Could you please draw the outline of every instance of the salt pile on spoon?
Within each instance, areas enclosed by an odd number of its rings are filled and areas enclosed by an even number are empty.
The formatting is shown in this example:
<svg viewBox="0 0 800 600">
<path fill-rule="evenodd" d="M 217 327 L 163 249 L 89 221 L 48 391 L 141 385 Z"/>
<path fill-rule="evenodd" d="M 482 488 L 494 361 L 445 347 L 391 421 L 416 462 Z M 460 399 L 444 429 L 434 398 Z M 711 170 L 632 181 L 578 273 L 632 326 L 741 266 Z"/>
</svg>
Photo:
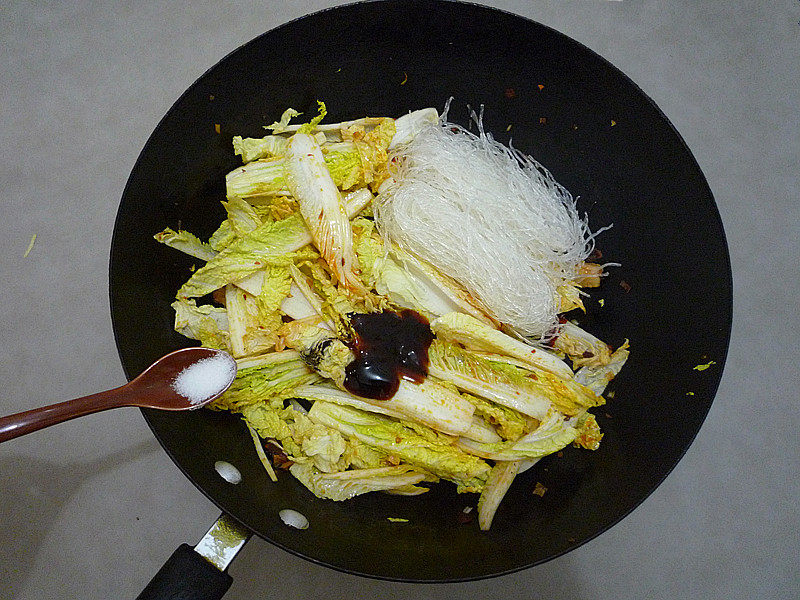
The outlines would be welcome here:
<svg viewBox="0 0 800 600">
<path fill-rule="evenodd" d="M 188 399 L 192 405 L 198 405 L 225 390 L 236 373 L 236 363 L 229 355 L 222 353 L 202 359 L 185 368 L 177 375 L 172 384 L 172 388 L 179 394 Z"/>
</svg>

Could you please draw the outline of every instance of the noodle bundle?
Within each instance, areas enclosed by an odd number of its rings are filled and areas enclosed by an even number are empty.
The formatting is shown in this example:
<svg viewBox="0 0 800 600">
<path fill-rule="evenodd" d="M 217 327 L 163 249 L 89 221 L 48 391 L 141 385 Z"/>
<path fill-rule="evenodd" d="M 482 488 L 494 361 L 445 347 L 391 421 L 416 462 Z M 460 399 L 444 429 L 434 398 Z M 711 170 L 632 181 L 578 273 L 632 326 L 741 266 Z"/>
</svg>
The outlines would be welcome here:
<svg viewBox="0 0 800 600">
<path fill-rule="evenodd" d="M 418 133 L 411 142 L 396 148 L 390 159 L 395 171 L 381 188 L 374 204 L 376 223 L 384 238 L 430 263 L 457 281 L 499 321 L 510 326 L 519 334 L 534 340 L 544 340 L 555 330 L 560 305 L 558 287 L 576 281 L 578 265 L 592 252 L 593 238 L 585 219 L 579 216 L 572 196 L 546 169 L 531 157 L 498 142 L 483 130 L 481 118 L 472 113 L 479 130 L 477 135 L 446 120 L 446 111 L 438 124 L 432 124 Z"/>
</svg>

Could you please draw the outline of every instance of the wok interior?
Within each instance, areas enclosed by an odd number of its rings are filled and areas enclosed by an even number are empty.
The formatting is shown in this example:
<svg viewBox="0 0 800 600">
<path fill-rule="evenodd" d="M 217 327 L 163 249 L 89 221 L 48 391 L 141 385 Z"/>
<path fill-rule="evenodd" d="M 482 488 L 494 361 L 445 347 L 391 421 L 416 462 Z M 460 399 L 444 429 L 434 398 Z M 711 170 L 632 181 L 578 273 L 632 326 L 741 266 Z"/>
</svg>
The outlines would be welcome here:
<svg viewBox="0 0 800 600">
<path fill-rule="evenodd" d="M 151 236 L 165 227 L 184 228 L 206 239 L 223 219 L 224 174 L 239 164 L 229 143 L 233 135 L 257 137 L 289 106 L 314 115 L 318 98 L 327 102 L 327 123 L 369 115 L 397 116 L 423 106 L 441 107 L 453 95 L 451 119 L 466 125 L 470 107 L 485 105 L 484 126 L 498 138 L 536 157 L 578 199 L 579 209 L 588 213 L 592 230 L 613 223 L 596 241 L 605 261 L 622 263 L 591 296 L 585 327 L 615 347 L 629 338 L 632 358 L 612 386 L 614 398 L 595 412 L 605 436 L 597 452 L 569 448 L 519 476 L 501 505 L 489 532 L 479 532 L 476 522 L 461 524 L 462 509 L 476 504 L 477 495 L 457 495 L 453 485 L 439 484 L 422 497 L 405 498 L 374 493 L 341 503 L 316 498 L 286 472 L 273 484 L 259 462 L 244 424 L 235 416 L 204 410 L 186 414 L 144 413 L 157 438 L 185 474 L 217 505 L 263 537 L 292 552 L 334 568 L 375 577 L 415 581 L 463 580 L 491 576 L 534 565 L 574 548 L 614 524 L 647 497 L 677 463 L 696 434 L 710 406 L 720 378 L 730 332 L 731 306 L 730 268 L 723 229 L 710 190 L 689 150 L 658 108 L 625 76 L 581 45 L 552 30 L 522 18 L 483 7 L 450 3 L 400 1 L 351 5 L 311 15 L 261 36 L 220 61 L 181 97 L 157 127 L 140 156 L 123 196 L 114 233 L 110 272 L 112 315 L 121 361 L 132 378 L 159 356 L 193 343 L 174 332 L 171 301 L 197 261 L 155 242 Z M 300 511 L 310 520 L 310 529 L 300 532 L 284 525 L 277 513 L 286 507 Z M 213 469 L 216 460 L 227 460 L 244 474 L 241 485 L 227 484 Z M 537 481 L 548 489 L 542 498 L 531 493 Z M 717 366 L 701 372 L 692 367 L 712 360 Z"/>
</svg>

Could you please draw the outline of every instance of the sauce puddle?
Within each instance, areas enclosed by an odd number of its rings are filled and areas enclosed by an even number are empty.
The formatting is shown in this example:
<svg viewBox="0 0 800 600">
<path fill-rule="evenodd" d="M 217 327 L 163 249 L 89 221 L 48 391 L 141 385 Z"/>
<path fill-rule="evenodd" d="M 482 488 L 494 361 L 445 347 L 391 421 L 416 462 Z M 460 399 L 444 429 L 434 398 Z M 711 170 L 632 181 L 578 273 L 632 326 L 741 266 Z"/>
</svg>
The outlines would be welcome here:
<svg viewBox="0 0 800 600">
<path fill-rule="evenodd" d="M 354 395 L 379 400 L 389 400 L 399 388 L 401 378 L 420 384 L 428 374 L 428 349 L 434 338 L 427 319 L 416 311 L 405 309 L 398 312 L 390 311 L 363 314 L 354 312 L 348 316 L 356 336 L 355 340 L 348 345 L 356 357 L 345 369 L 344 387 Z"/>
</svg>

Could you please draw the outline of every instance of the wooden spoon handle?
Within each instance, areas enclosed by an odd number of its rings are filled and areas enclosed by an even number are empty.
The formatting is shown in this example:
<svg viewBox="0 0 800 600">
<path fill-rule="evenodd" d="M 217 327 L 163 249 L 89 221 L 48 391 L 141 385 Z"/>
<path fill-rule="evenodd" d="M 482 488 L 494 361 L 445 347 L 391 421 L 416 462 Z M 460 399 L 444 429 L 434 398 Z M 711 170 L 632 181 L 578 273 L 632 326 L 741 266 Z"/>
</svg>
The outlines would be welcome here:
<svg viewBox="0 0 800 600">
<path fill-rule="evenodd" d="M 7 416 L 0 418 L 0 443 L 74 418 L 101 411 L 126 405 L 128 395 L 122 387 L 75 399 Z"/>
</svg>

